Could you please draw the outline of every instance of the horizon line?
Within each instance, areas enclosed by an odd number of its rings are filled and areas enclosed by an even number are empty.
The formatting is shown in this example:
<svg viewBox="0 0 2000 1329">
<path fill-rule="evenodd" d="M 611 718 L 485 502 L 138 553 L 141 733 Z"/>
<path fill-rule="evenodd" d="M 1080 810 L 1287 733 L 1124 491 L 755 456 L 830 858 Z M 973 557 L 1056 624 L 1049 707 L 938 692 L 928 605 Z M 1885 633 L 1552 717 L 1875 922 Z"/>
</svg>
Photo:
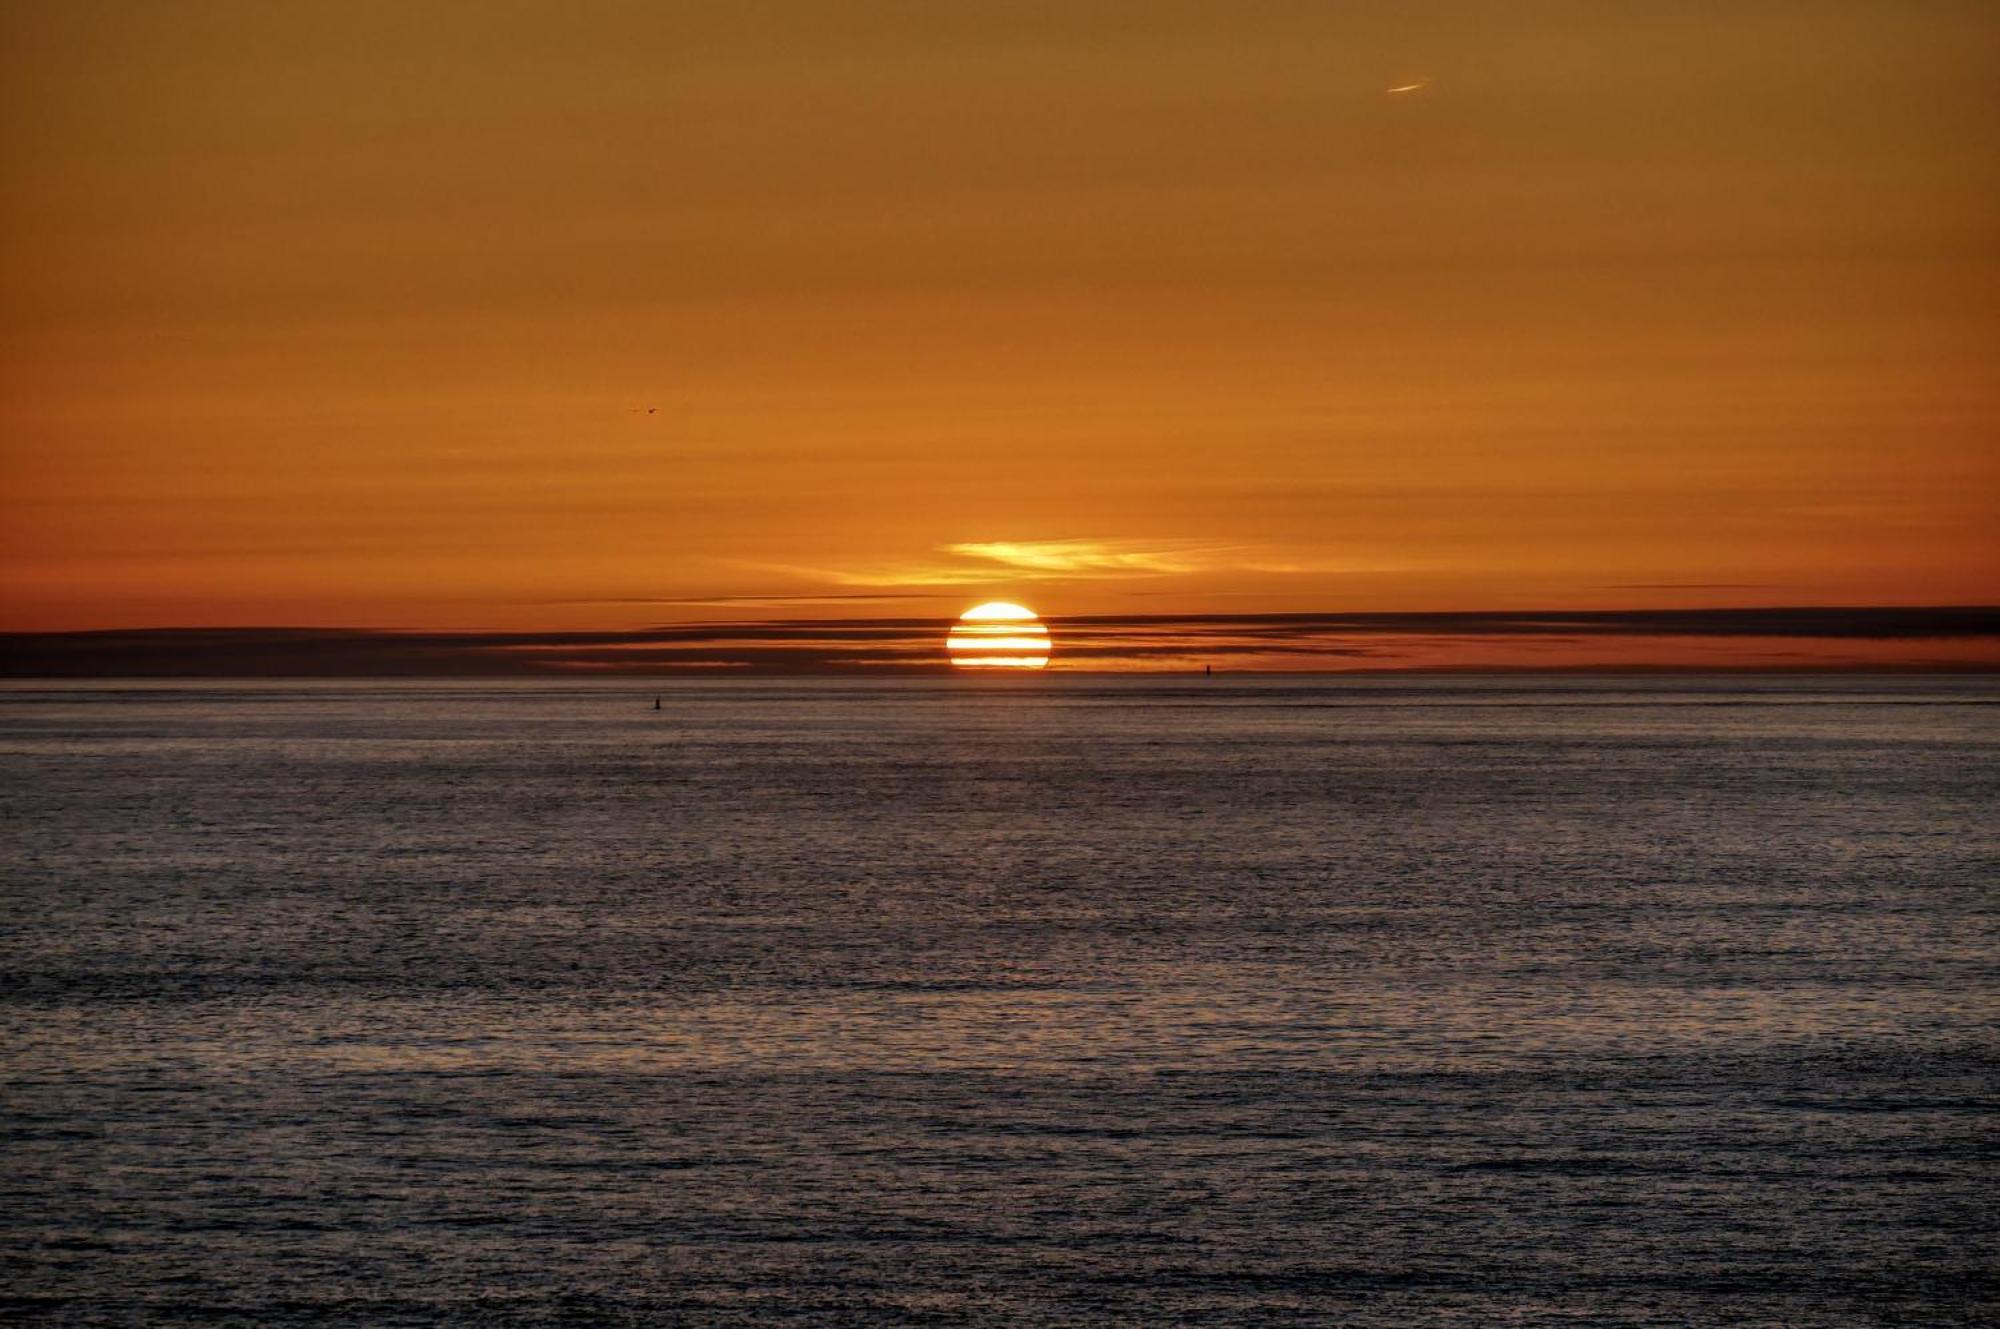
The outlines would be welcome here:
<svg viewBox="0 0 2000 1329">
<path fill-rule="evenodd" d="M 1055 672 L 1170 673 L 1209 665 L 1233 673 L 1718 669 L 1754 672 L 1907 670 L 1954 672 L 2000 669 L 2000 605 L 1710 607 L 1677 609 L 1330 611 L 1049 615 Z M 930 674 L 951 672 L 943 641 L 953 619 L 925 617 L 696 620 L 604 630 L 447 630 L 330 626 L 181 626 L 0 632 L 0 677 L 29 678 L 664 676 L 691 674 Z"/>
</svg>

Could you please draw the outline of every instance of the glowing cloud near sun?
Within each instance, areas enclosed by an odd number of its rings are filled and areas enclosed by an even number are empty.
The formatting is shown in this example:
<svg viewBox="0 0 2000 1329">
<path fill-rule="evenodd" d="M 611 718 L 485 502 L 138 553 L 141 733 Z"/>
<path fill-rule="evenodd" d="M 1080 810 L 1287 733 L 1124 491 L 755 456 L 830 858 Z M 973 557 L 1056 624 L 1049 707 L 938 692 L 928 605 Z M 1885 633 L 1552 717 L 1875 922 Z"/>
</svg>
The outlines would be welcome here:
<svg viewBox="0 0 2000 1329">
<path fill-rule="evenodd" d="M 980 604 L 966 611 L 947 636 L 946 646 L 949 658 L 957 668 L 1039 670 L 1047 665 L 1050 652 L 1050 635 L 1033 611 L 1015 603 L 996 601 Z"/>
</svg>

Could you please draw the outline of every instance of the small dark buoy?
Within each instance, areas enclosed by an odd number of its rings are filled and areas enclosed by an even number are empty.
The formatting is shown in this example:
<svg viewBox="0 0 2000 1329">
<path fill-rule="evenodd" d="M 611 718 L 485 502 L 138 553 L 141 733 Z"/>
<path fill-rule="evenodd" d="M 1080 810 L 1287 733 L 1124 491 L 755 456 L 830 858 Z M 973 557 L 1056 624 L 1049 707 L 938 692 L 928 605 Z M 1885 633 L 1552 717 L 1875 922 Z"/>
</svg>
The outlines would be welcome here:
<svg viewBox="0 0 2000 1329">
<path fill-rule="evenodd" d="M 1212 676 L 1212 666 L 1208 665 L 1204 665 L 1204 676 L 1208 677 Z"/>
<path fill-rule="evenodd" d="M 652 709 L 657 711 L 662 709 L 661 698 L 656 696 Z"/>
</svg>

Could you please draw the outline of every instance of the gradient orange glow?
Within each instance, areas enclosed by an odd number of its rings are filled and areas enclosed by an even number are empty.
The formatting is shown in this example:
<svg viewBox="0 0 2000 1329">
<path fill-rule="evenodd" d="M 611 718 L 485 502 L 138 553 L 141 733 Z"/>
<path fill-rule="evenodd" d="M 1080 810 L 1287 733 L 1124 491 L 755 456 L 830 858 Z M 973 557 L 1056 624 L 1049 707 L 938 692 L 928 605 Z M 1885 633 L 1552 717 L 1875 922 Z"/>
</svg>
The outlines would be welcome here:
<svg viewBox="0 0 2000 1329">
<path fill-rule="evenodd" d="M 2000 600 L 2000 426 L 1993 14 L 1982 5 L 1868 0 L 1706 7 L 1665 0 L 1350 6 L 1199 0 L 916 6 L 877 0 L 539 5 L 20 0 L 0 11 L 0 343 L 0 630 L 262 626 L 562 633 L 722 620 L 928 618 L 932 640 L 968 601 L 1018 596 L 1050 616 L 1973 604 Z M 1434 641 L 1423 659 L 1489 660 L 1496 643 Z"/>
</svg>

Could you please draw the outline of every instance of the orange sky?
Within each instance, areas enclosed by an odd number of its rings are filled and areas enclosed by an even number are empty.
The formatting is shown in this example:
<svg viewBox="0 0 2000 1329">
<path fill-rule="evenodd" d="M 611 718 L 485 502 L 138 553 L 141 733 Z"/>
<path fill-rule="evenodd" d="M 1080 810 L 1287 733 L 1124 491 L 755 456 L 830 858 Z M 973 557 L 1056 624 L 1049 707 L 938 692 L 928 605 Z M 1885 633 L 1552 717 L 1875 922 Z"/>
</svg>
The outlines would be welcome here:
<svg viewBox="0 0 2000 1329">
<path fill-rule="evenodd" d="M 2000 591 L 1996 385 L 1997 19 L 1978 2 L 1179 3 L 440 3 L 13 1 L 0 16 L 4 150 L 4 629 L 286 624 L 450 629 L 613 628 L 691 618 L 938 614 L 1001 596 L 1053 615 L 1992 602 Z"/>
</svg>

